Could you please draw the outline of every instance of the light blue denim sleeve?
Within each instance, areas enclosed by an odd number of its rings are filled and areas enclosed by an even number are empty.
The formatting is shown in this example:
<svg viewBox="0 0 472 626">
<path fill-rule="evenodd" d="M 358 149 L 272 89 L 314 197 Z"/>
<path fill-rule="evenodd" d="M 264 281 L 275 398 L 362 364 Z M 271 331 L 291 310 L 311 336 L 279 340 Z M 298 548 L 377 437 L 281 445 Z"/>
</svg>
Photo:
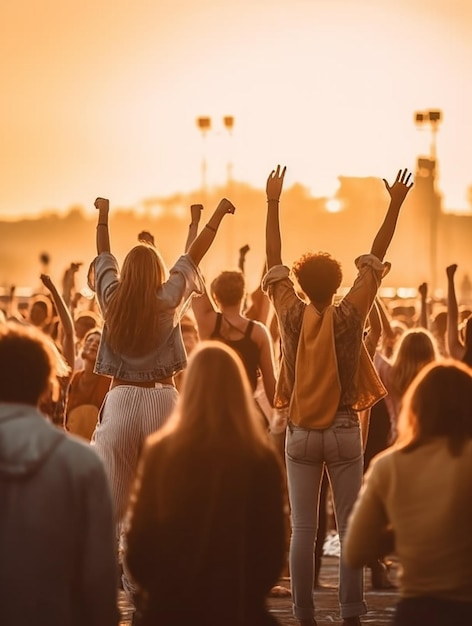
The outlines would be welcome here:
<svg viewBox="0 0 472 626">
<path fill-rule="evenodd" d="M 204 280 L 200 270 L 188 254 L 184 254 L 179 258 L 175 264 L 170 270 L 170 274 L 168 279 L 162 286 L 158 293 L 158 297 L 164 307 L 175 309 L 180 315 L 187 309 L 193 295 L 202 295 L 205 289 Z"/>
<path fill-rule="evenodd" d="M 103 315 L 105 313 L 110 297 L 116 288 L 119 282 L 119 267 L 116 258 L 109 252 L 101 252 L 94 260 L 89 271 L 89 285 L 96 293 L 99 306 Z"/>
</svg>

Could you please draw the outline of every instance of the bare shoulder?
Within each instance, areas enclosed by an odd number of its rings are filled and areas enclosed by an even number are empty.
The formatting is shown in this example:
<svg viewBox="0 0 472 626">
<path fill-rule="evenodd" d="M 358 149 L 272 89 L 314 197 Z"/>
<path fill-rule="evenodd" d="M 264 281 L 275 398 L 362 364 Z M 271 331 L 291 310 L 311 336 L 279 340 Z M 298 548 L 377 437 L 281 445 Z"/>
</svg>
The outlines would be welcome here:
<svg viewBox="0 0 472 626">
<path fill-rule="evenodd" d="M 267 327 L 264 323 L 257 320 L 251 320 L 254 324 L 252 334 L 254 340 L 261 344 L 265 343 L 270 341 L 270 335 L 269 331 Z"/>
<path fill-rule="evenodd" d="M 197 314 L 194 308 L 194 312 L 200 338 L 201 340 L 209 339 L 215 327 L 217 316 L 217 312 L 213 310 L 209 310 L 202 313 Z"/>
</svg>

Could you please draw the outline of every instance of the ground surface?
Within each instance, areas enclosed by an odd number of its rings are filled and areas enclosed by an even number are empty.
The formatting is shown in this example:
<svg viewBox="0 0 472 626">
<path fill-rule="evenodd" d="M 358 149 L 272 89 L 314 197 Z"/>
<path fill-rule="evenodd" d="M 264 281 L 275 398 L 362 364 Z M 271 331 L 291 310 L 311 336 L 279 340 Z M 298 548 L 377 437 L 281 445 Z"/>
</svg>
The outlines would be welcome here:
<svg viewBox="0 0 472 626">
<path fill-rule="evenodd" d="M 339 612 L 337 594 L 338 570 L 339 559 L 335 556 L 324 556 L 322 563 L 320 578 L 321 588 L 317 588 L 315 592 L 316 618 L 318 626 L 331 626 L 341 623 Z M 366 569 L 365 578 L 365 597 L 369 611 L 362 619 L 362 624 L 373 626 L 380 626 L 390 624 L 392 619 L 395 605 L 399 595 L 395 590 L 391 591 L 375 590 L 371 589 L 370 572 Z M 279 622 L 281 626 L 298 626 L 298 622 L 292 616 L 291 596 L 287 595 L 283 597 L 268 597 L 268 605 L 269 609 Z M 120 608 L 122 616 L 121 626 L 130 626 L 131 613 L 123 596 L 120 596 Z M 279 582 L 280 586 L 290 590 L 290 581 L 288 577 L 284 577 Z M 391 578 L 394 582 L 396 578 L 396 567 L 394 562 L 391 569 Z"/>
</svg>

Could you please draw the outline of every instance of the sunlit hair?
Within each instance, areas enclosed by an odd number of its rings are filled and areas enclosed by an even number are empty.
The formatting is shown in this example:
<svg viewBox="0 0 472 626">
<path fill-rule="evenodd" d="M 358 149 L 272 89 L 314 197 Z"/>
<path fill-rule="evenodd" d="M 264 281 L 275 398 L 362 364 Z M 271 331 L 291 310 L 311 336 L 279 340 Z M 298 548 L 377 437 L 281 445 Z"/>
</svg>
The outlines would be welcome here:
<svg viewBox="0 0 472 626">
<path fill-rule="evenodd" d="M 53 399 L 57 399 L 59 389 L 57 377 L 69 374 L 68 368 L 50 337 L 34 326 L 19 324 L 15 322 L 7 322 L 0 326 L 0 402 L 22 403 L 37 406 L 42 397 L 51 391 Z"/>
<path fill-rule="evenodd" d="M 469 316 L 465 322 L 464 337 L 464 343 L 465 351 L 464 355 L 462 359 L 463 362 L 470 367 L 472 367 L 472 316 Z"/>
<path fill-rule="evenodd" d="M 223 271 L 212 281 L 210 289 L 212 295 L 217 302 L 224 306 L 231 306 L 239 304 L 242 302 L 245 292 L 245 278 L 241 271 Z"/>
<path fill-rule="evenodd" d="M 398 398 L 401 398 L 412 381 L 422 368 L 431 362 L 439 359 L 439 353 L 436 341 L 432 334 L 428 330 L 421 328 L 410 329 L 403 333 L 396 346 L 394 354 L 390 380 L 392 393 Z"/>
<path fill-rule="evenodd" d="M 440 310 L 434 317 L 432 321 L 432 331 L 434 335 L 442 338 L 445 334 L 447 329 L 447 310 Z"/>
<path fill-rule="evenodd" d="M 268 439 L 253 397 L 253 393 L 243 364 L 236 352 L 221 342 L 209 340 L 200 343 L 194 350 L 189 358 L 179 401 L 172 417 L 162 431 L 162 436 L 171 432 L 180 444 L 201 445 L 203 441 L 207 447 L 219 449 L 224 441 L 234 449 L 257 451 L 268 446 Z"/>
<path fill-rule="evenodd" d="M 436 437 L 446 437 L 451 454 L 459 456 L 465 442 L 472 437 L 472 369 L 458 361 L 450 359 L 437 363 L 432 363 L 424 368 L 418 375 L 410 386 L 404 398 L 404 405 L 399 417 L 397 446 L 401 447 L 406 451 L 414 449 Z"/>
<path fill-rule="evenodd" d="M 105 316 L 105 320 L 108 328 L 108 341 L 112 349 L 116 352 L 133 356 L 138 356 L 146 353 L 151 345 L 155 345 L 159 331 L 159 311 L 157 293 L 166 278 L 166 270 L 164 262 L 154 247 L 146 245 L 138 245 L 131 249 L 124 260 L 118 285 L 110 299 Z"/>
<path fill-rule="evenodd" d="M 326 302 L 332 298 L 341 284 L 342 280 L 342 271 L 340 263 L 332 257 L 329 253 L 323 252 L 319 252 L 315 254 L 311 253 L 304 254 L 293 265 L 292 270 L 301 288 L 308 298 L 313 302 Z"/>
</svg>

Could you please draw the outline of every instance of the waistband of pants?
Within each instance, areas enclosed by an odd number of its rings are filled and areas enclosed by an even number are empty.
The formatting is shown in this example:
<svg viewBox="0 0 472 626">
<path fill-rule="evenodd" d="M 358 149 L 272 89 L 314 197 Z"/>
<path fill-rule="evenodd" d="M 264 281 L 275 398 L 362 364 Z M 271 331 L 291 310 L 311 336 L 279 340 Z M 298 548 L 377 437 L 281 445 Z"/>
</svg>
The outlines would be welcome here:
<svg viewBox="0 0 472 626">
<path fill-rule="evenodd" d="M 134 386 L 144 388 L 161 388 L 165 386 L 174 386 L 172 378 L 161 381 L 128 381 L 120 379 L 114 379 L 111 385 L 111 389 L 117 386 Z"/>
</svg>

